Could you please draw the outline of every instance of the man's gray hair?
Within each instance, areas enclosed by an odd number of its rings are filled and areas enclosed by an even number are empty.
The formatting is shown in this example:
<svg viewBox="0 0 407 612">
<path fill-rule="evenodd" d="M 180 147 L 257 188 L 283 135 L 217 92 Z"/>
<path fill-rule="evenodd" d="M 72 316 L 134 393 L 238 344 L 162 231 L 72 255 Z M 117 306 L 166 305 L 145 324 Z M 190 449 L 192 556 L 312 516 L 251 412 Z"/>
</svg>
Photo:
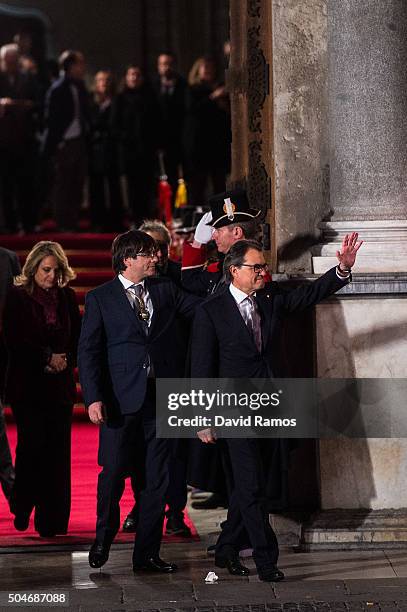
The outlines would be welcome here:
<svg viewBox="0 0 407 612">
<path fill-rule="evenodd" d="M 143 222 L 139 228 L 140 231 L 147 232 L 154 232 L 159 233 L 162 237 L 163 241 L 169 245 L 171 242 L 171 235 L 168 229 L 164 223 L 156 219 L 148 219 L 143 221 Z"/>
<path fill-rule="evenodd" d="M 248 250 L 253 249 L 262 252 L 262 247 L 257 241 L 253 240 L 241 240 L 234 243 L 225 257 L 223 267 L 223 271 L 227 282 L 232 282 L 233 278 L 230 270 L 231 266 L 241 267 L 243 263 Z"/>
</svg>

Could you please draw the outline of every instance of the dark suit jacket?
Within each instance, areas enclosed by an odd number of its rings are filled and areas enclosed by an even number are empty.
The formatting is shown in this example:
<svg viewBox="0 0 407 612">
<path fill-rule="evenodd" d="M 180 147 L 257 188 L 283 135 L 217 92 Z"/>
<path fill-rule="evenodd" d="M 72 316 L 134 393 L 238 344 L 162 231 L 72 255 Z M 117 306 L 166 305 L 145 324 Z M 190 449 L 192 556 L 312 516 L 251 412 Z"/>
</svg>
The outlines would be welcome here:
<svg viewBox="0 0 407 612">
<path fill-rule="evenodd" d="M 338 279 L 334 267 L 311 284 L 299 287 L 289 292 L 283 292 L 276 282 L 269 283 L 266 288 L 256 292 L 256 300 L 261 314 L 262 324 L 262 353 L 258 352 L 252 337 L 241 315 L 238 307 L 229 289 L 210 298 L 198 307 L 193 327 L 191 377 L 216 378 L 261 378 L 281 376 L 280 367 L 280 337 L 282 318 L 288 314 L 300 311 L 317 303 L 337 291 L 350 281 Z"/>
<path fill-rule="evenodd" d="M 17 254 L 0 246 L 0 318 L 7 292 L 12 286 L 14 277 L 21 273 L 21 268 Z M 0 331 L 1 329 L 1 321 L 0 323 Z"/>
<path fill-rule="evenodd" d="M 183 77 L 178 76 L 172 94 L 161 93 L 161 81 L 157 77 L 153 82 L 153 87 L 156 94 L 160 110 L 161 126 L 160 145 L 168 155 L 172 156 L 174 162 L 181 162 L 183 158 L 182 143 L 183 130 L 186 111 L 188 84 Z"/>
<path fill-rule="evenodd" d="M 75 111 L 74 100 L 70 86 L 72 80 L 62 77 L 52 84 L 47 94 L 45 108 L 45 130 L 43 148 L 44 154 L 50 156 L 54 154 L 58 146 L 62 141 L 65 132 L 73 120 Z M 75 81 L 75 85 L 78 89 L 78 93 L 80 109 L 80 116 L 82 128 L 82 134 L 85 136 L 88 128 L 89 114 L 89 106 L 88 95 L 85 86 L 82 82 Z"/>
<path fill-rule="evenodd" d="M 142 406 L 146 395 L 148 355 L 152 363 L 156 377 L 177 377 L 182 376 L 183 355 L 177 355 L 175 316 L 179 315 L 192 318 L 196 306 L 201 300 L 180 290 L 170 280 L 154 277 L 145 280 L 153 305 L 154 311 L 148 335 L 144 331 L 140 320 L 130 305 L 120 280 L 117 278 L 87 293 L 84 318 L 79 346 L 79 368 L 81 385 L 86 406 L 96 401 L 102 401 L 111 416 L 137 412 Z"/>
<path fill-rule="evenodd" d="M 61 327 L 57 329 L 50 328 L 46 325 L 42 306 L 31 297 L 23 287 L 13 287 L 8 294 L 4 310 L 3 325 L 4 336 L 9 358 L 6 380 L 6 398 L 11 404 L 43 402 L 74 403 L 76 396 L 76 390 L 73 373 L 76 362 L 76 356 L 81 320 L 74 290 L 66 287 L 59 290 L 58 314 Z M 44 370 L 52 353 L 63 353 L 67 353 L 68 366 L 64 371 L 57 374 L 47 374 Z"/>
<path fill-rule="evenodd" d="M 5 150 L 8 154 L 13 153 L 23 154 L 28 147 L 32 146 L 35 139 L 35 132 L 38 126 L 38 116 L 40 109 L 40 92 L 37 80 L 33 76 L 19 72 L 15 77 L 14 81 L 10 82 L 8 75 L 4 73 L 0 72 L 0 98 L 10 98 L 16 101 L 26 100 L 31 102 L 32 106 L 28 107 L 22 106 L 6 106 L 4 115 L 0 120 L 0 149 Z"/>
<path fill-rule="evenodd" d="M 170 259 L 168 261 L 167 270 L 164 276 L 169 279 L 179 287 L 182 288 L 181 279 L 181 263 L 177 262 Z"/>
<path fill-rule="evenodd" d="M 219 284 L 223 276 L 223 258 L 219 264 L 218 269 L 211 271 L 202 267 L 191 268 L 182 270 L 181 275 L 181 284 L 184 289 L 198 296 L 206 297 L 211 295 L 224 288 L 219 285 Z"/>
<path fill-rule="evenodd" d="M 156 159 L 156 153 L 160 139 L 160 113 L 157 100 L 153 90 L 145 83 L 140 89 L 133 90 L 126 88 L 118 94 L 112 104 L 111 121 L 112 134 L 118 145 L 119 162 L 120 170 L 131 175 L 135 172 L 134 168 L 140 165 L 140 159 L 154 166 Z"/>
</svg>

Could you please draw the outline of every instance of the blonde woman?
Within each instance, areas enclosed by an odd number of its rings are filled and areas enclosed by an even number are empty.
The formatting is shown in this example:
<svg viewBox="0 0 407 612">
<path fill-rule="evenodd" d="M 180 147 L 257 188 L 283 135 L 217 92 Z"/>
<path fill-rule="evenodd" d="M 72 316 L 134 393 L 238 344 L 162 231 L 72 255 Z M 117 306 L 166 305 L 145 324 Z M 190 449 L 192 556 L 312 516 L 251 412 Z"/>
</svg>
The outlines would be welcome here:
<svg viewBox="0 0 407 612">
<path fill-rule="evenodd" d="M 36 244 L 28 255 L 21 274 L 7 296 L 4 313 L 3 328 L 9 358 L 6 382 L 6 399 L 10 403 L 17 426 L 16 479 L 9 506 L 15 515 L 14 525 L 17 530 L 24 531 L 28 528 L 31 513 L 35 508 L 34 523 L 36 529 L 43 538 L 67 533 L 70 510 L 70 443 L 72 410 L 75 399 L 75 384 L 73 372 L 76 360 L 77 344 L 80 331 L 80 315 L 74 291 L 66 286 L 76 275 L 69 266 L 67 258 L 60 244 L 49 241 L 43 241 Z"/>
</svg>

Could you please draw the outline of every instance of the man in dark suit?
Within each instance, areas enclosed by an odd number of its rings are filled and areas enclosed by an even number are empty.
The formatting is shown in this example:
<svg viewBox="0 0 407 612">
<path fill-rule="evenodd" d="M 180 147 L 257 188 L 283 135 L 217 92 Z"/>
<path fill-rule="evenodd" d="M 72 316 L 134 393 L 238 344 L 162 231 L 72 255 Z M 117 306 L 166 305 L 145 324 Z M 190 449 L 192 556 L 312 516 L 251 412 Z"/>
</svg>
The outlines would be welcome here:
<svg viewBox="0 0 407 612">
<path fill-rule="evenodd" d="M 134 466 L 144 466 L 144 487 L 140 495 L 139 519 L 133 554 L 133 571 L 144 570 L 169 573 L 177 569 L 175 565 L 161 560 L 159 554 L 164 515 L 165 497 L 168 487 L 169 441 L 155 438 L 155 377 L 177 377 L 184 357 L 176 352 L 174 319 L 178 315 L 192 317 L 199 298 L 186 294 L 167 279 L 156 277 L 157 248 L 153 239 L 143 232 L 132 230 L 116 237 L 112 245 L 113 267 L 117 275 L 115 279 L 89 292 L 86 299 L 85 313 L 79 347 L 79 369 L 84 398 L 92 422 L 101 425 L 99 444 L 99 463 L 103 468 L 99 476 L 96 539 L 89 553 L 89 563 L 93 568 L 101 567 L 108 560 L 110 546 L 120 526 L 119 501 L 123 491 L 125 478 Z"/>
<path fill-rule="evenodd" d="M 1 329 L 1 315 L 4 305 L 6 295 L 11 286 L 12 286 L 14 277 L 21 273 L 21 268 L 17 254 L 12 251 L 2 247 L 0 247 L 0 331 Z"/>
<path fill-rule="evenodd" d="M 192 243 L 184 242 L 182 261 L 182 286 L 193 294 L 205 297 L 225 289 L 223 278 L 223 259 L 233 244 L 242 239 L 254 239 L 259 231 L 258 218 L 261 211 L 251 207 L 246 192 L 240 188 L 213 195 L 208 202 L 211 211 L 204 214 L 198 224 Z M 213 492 L 207 499 L 193 501 L 192 507 L 196 509 L 212 509 L 220 506 L 227 507 L 227 499 L 232 487 L 232 476 L 228 458 L 216 447 L 203 447 L 197 440 L 191 442 L 189 478 L 192 485 Z M 211 240 L 215 241 L 219 256 L 217 261 L 208 262 L 207 245 Z M 230 210 L 226 213 L 226 202 L 230 202 Z"/>
<path fill-rule="evenodd" d="M 168 507 L 166 514 L 167 519 L 166 526 L 166 534 L 190 537 L 191 531 L 184 519 L 184 511 L 187 501 L 187 451 L 188 445 L 185 440 L 171 440 L 170 445 L 172 450 L 171 455 L 169 475 L 169 485 L 166 500 Z M 177 286 L 181 287 L 181 268 L 180 264 L 169 259 L 169 254 L 171 243 L 171 235 L 167 227 L 160 220 L 145 220 L 139 229 L 146 233 L 154 239 L 158 249 L 156 271 L 159 276 L 172 280 Z M 123 531 L 130 532 L 135 532 L 137 528 L 139 508 L 139 495 L 140 485 L 136 474 L 131 476 L 131 481 L 136 503 L 125 519 L 123 525 Z M 190 328 L 189 322 L 183 318 L 177 317 L 175 323 L 177 327 L 176 339 L 177 343 L 176 351 L 187 356 Z M 179 371 L 179 376 L 185 375 L 185 367 Z"/>
<path fill-rule="evenodd" d="M 337 253 L 339 265 L 329 271 L 309 286 L 303 286 L 286 293 L 281 292 L 277 283 L 269 283 L 264 289 L 267 267 L 260 245 L 254 241 L 239 241 L 231 248 L 224 262 L 224 270 L 230 285 L 225 291 L 214 296 L 202 304 L 197 310 L 193 326 L 192 355 L 192 377 L 219 378 L 267 378 L 278 376 L 281 357 L 278 350 L 282 318 L 286 315 L 308 308 L 337 291 L 349 282 L 351 269 L 361 242 L 357 242 L 357 233 L 344 237 L 341 251 Z M 217 541 L 215 552 L 215 562 L 218 567 L 226 567 L 232 575 L 249 575 L 249 570 L 239 562 L 238 554 L 242 541 L 249 540 L 253 548 L 253 557 L 261 580 L 269 582 L 283 580 L 284 574 L 277 568 L 278 552 L 278 542 L 269 522 L 268 513 L 263 503 L 265 478 L 257 439 L 227 439 L 226 444 L 233 470 L 234 486 L 230 499 L 227 520 Z M 217 434 L 211 428 L 198 432 L 199 438 L 206 443 L 215 443 Z"/>
<path fill-rule="evenodd" d="M 7 353 L 2 334 L 2 315 L 6 296 L 13 283 L 14 277 L 21 273 L 21 268 L 17 254 L 0 246 L 0 374 L 0 473 L 0 483 L 5 497 L 9 499 L 14 484 L 15 476 L 9 445 L 6 432 L 4 415 L 1 402 L 3 393 L 4 381 L 4 375 L 6 371 L 7 361 Z"/>
<path fill-rule="evenodd" d="M 54 165 L 54 179 L 53 192 L 57 225 L 59 230 L 77 230 L 78 216 L 83 197 L 83 192 L 87 170 L 86 137 L 88 128 L 89 116 L 88 95 L 84 84 L 85 68 L 85 62 L 83 54 L 78 51 L 68 50 L 63 52 L 59 60 L 62 76 L 54 82 L 47 93 L 45 109 L 45 130 L 43 148 L 43 153 Z"/>
<path fill-rule="evenodd" d="M 178 184 L 179 166 L 184 164 L 184 158 L 182 140 L 186 110 L 188 86 L 186 80 L 176 71 L 176 59 L 172 51 L 164 51 L 157 57 L 157 77 L 152 81 L 159 105 L 160 113 L 161 132 L 160 145 L 164 154 L 164 165 L 168 180 L 171 186 L 174 200 Z"/>
<path fill-rule="evenodd" d="M 36 223 L 37 203 L 35 189 L 35 176 L 37 165 L 38 148 L 36 138 L 36 131 L 38 127 L 38 118 L 40 107 L 40 89 L 35 76 L 21 72 L 19 50 L 17 44 L 8 44 L 0 48 L 0 187 L 5 228 L 9 232 L 21 231 L 32 232 Z"/>
</svg>

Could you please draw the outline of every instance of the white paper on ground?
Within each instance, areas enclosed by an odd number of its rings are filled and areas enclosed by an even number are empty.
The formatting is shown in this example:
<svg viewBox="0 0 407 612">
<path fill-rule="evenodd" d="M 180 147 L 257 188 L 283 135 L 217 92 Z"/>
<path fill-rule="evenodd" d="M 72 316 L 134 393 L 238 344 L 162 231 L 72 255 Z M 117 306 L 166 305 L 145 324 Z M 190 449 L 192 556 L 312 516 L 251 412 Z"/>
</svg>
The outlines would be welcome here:
<svg viewBox="0 0 407 612">
<path fill-rule="evenodd" d="M 218 579 L 218 577 L 215 572 L 211 571 L 209 571 L 205 579 L 205 582 L 209 583 L 213 583 L 217 581 Z"/>
</svg>

